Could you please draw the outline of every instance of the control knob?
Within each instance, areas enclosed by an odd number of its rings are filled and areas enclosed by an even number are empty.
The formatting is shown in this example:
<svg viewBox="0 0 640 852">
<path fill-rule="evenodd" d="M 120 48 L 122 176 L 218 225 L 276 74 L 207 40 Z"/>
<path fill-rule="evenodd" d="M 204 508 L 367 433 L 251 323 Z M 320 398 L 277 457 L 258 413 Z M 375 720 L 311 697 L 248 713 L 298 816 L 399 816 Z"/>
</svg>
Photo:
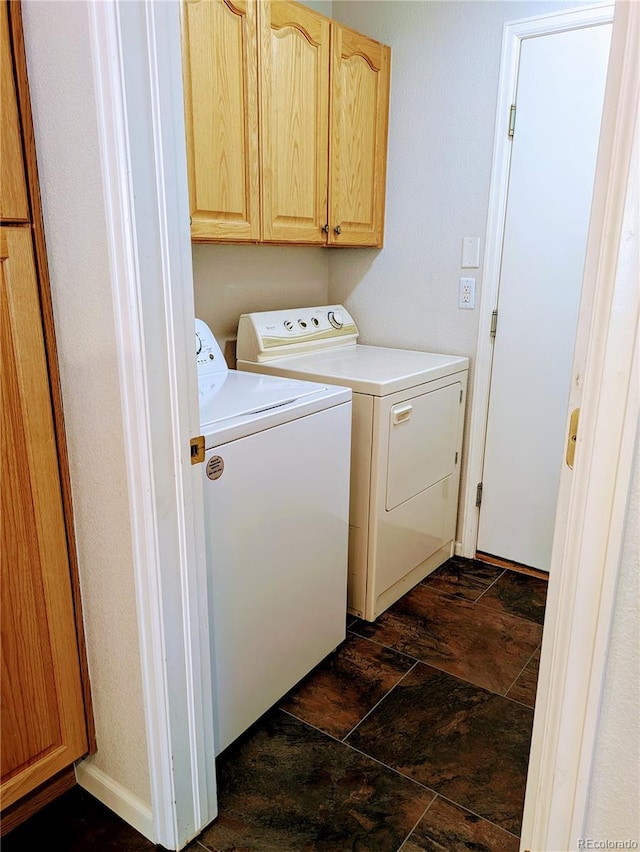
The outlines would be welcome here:
<svg viewBox="0 0 640 852">
<path fill-rule="evenodd" d="M 328 319 L 331 325 L 336 329 L 341 329 L 343 326 L 343 318 L 341 312 L 328 311 Z"/>
</svg>

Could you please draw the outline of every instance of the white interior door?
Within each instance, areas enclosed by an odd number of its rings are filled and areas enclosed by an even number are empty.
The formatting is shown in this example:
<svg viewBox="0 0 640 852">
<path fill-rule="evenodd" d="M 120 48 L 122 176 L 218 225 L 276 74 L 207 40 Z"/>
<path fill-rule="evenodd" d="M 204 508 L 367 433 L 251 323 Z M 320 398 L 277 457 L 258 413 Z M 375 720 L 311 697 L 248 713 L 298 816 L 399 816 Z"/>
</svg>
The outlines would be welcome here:
<svg viewBox="0 0 640 852">
<path fill-rule="evenodd" d="M 565 441 L 564 428 L 608 58 L 611 24 L 600 25 L 524 39 L 521 46 L 516 99 L 517 107 L 503 245 L 498 306 L 498 327 L 494 347 L 477 550 L 549 571 L 558 485 Z"/>
</svg>

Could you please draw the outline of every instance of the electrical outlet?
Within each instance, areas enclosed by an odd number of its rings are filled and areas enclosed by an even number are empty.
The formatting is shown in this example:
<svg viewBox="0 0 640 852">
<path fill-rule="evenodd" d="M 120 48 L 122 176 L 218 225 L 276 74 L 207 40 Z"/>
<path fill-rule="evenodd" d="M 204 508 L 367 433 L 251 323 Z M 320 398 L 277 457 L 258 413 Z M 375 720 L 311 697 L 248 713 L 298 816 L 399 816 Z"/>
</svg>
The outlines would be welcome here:
<svg viewBox="0 0 640 852">
<path fill-rule="evenodd" d="M 459 278 L 458 303 L 458 307 L 461 309 L 474 309 L 475 305 L 475 290 L 476 278 Z"/>
</svg>

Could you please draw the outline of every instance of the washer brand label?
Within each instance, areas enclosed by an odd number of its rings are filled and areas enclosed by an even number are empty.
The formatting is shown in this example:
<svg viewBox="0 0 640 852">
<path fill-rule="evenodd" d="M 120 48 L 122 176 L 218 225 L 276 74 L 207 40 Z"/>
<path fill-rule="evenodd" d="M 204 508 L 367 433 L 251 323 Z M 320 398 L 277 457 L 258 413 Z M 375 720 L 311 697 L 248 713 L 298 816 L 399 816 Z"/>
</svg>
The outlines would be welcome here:
<svg viewBox="0 0 640 852">
<path fill-rule="evenodd" d="M 218 455 L 210 457 L 206 467 L 206 472 L 209 479 L 216 480 L 222 476 L 224 469 L 224 461 L 222 457 Z"/>
</svg>

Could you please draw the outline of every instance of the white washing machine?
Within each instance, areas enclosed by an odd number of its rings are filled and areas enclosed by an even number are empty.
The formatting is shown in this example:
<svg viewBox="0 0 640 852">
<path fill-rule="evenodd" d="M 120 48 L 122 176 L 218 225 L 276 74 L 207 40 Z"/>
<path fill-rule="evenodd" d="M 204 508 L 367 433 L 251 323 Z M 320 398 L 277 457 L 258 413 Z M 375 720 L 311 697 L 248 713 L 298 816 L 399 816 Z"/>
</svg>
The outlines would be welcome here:
<svg viewBox="0 0 640 852">
<path fill-rule="evenodd" d="M 245 314 L 239 321 L 237 345 L 237 369 L 345 385 L 353 389 L 348 605 L 350 612 L 371 621 L 453 554 L 456 524 L 468 366 L 468 358 L 356 344 L 358 331 L 354 320 L 341 305 Z"/>
<path fill-rule="evenodd" d="M 346 609 L 351 389 L 268 376 L 256 376 L 229 370 L 213 334 L 201 320 L 195 320 L 201 428 L 205 440 L 204 485 L 207 560 L 216 710 L 216 755 L 227 746 L 339 644 L 345 637 Z"/>
</svg>

